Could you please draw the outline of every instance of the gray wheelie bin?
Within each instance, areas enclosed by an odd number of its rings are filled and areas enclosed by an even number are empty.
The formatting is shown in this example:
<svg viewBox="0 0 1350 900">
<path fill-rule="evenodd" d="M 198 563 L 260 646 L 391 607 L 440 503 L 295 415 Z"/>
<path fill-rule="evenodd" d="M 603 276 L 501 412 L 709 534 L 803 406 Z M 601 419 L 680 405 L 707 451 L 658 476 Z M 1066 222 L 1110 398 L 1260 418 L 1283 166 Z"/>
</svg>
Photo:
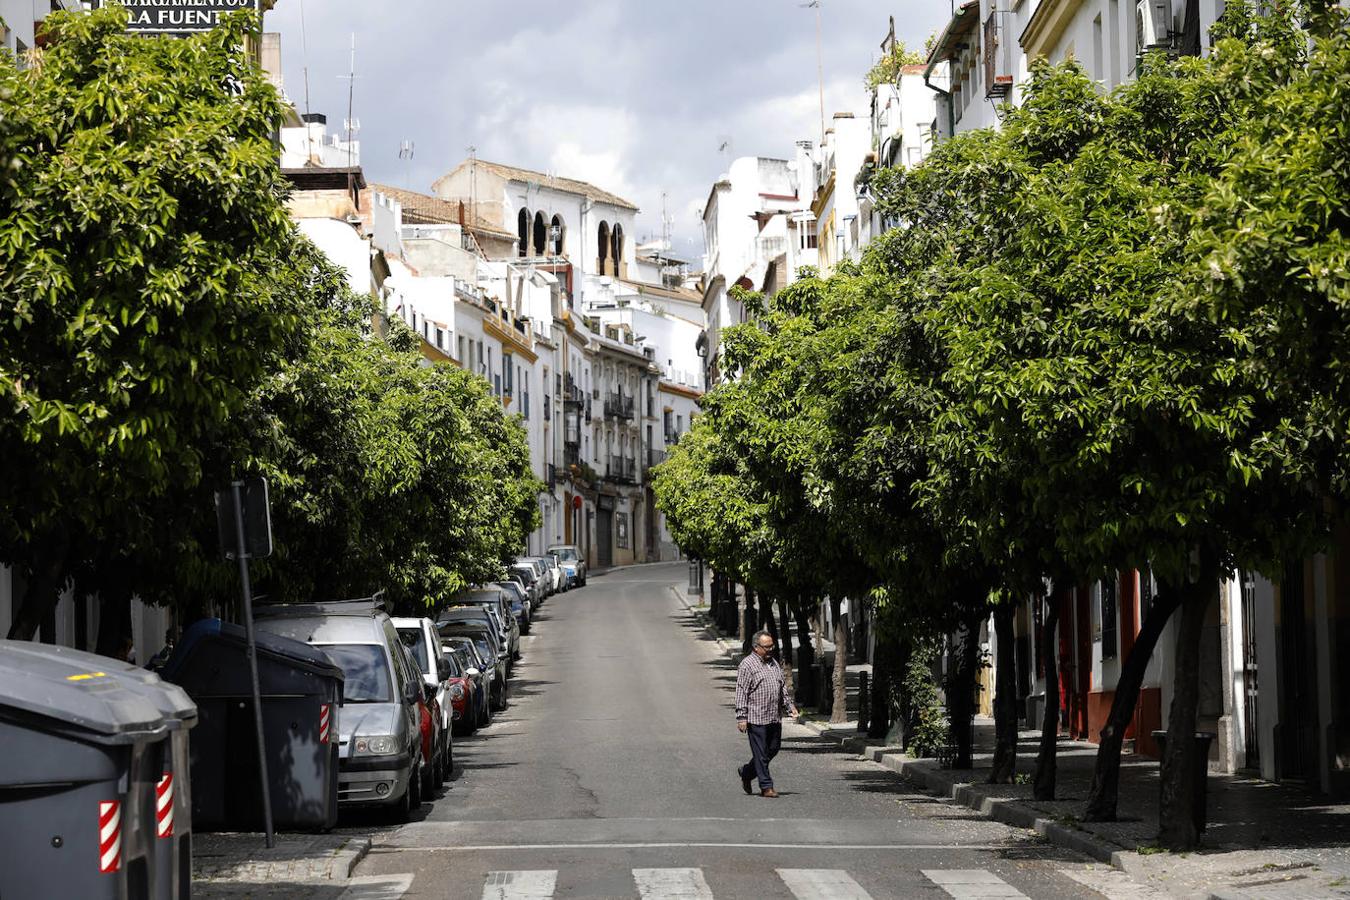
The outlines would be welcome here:
<svg viewBox="0 0 1350 900">
<path fill-rule="evenodd" d="M 162 682 L 153 674 L 116 660 L 66 648 L 16 641 L 0 641 L 0 747 L 4 747 L 0 776 L 0 897 L 7 899 L 66 897 L 132 900 L 188 897 L 190 873 L 190 844 L 172 838 L 191 835 L 185 806 L 162 802 L 166 786 L 175 785 L 187 802 L 188 769 L 175 766 L 187 756 L 186 730 L 194 723 L 195 708 L 179 688 Z"/>
<path fill-rule="evenodd" d="M 327 831 L 336 825 L 338 812 L 339 716 L 344 680 L 343 672 L 323 651 L 301 642 L 259 631 L 255 637 L 274 826 L 281 831 Z M 243 627 L 209 618 L 191 626 L 161 671 L 162 677 L 181 686 L 197 704 L 200 719 L 192 745 L 192 817 L 195 829 L 261 830 L 263 826 L 246 639 Z"/>
</svg>

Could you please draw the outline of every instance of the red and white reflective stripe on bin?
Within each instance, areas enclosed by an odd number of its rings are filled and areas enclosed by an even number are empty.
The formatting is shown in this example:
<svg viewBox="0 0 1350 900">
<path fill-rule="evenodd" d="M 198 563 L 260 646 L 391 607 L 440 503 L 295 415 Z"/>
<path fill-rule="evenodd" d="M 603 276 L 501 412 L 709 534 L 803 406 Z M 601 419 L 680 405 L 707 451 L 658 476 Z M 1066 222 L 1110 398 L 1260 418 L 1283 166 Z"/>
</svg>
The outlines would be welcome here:
<svg viewBox="0 0 1350 900">
<path fill-rule="evenodd" d="M 99 801 L 99 872 L 105 874 L 119 872 L 121 865 L 121 803 L 117 801 Z"/>
<path fill-rule="evenodd" d="M 329 743 L 330 725 L 330 704 L 322 704 L 320 712 L 319 735 L 319 743 L 324 744 Z"/>
<path fill-rule="evenodd" d="M 174 833 L 174 785 L 172 773 L 165 773 L 156 786 L 156 827 L 157 837 L 162 838 L 172 837 Z"/>
</svg>

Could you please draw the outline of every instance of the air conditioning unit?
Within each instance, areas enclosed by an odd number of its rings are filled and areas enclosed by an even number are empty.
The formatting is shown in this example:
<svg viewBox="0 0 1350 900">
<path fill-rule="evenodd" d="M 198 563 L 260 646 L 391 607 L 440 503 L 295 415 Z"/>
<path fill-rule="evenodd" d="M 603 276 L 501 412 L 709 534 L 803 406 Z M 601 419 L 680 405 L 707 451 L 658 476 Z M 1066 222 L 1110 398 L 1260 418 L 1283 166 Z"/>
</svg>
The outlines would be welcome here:
<svg viewBox="0 0 1350 900">
<path fill-rule="evenodd" d="M 1137 47 L 1140 52 L 1157 49 L 1165 49 L 1171 47 L 1172 29 L 1172 13 L 1170 0 L 1137 0 L 1136 11 L 1137 33 Z"/>
</svg>

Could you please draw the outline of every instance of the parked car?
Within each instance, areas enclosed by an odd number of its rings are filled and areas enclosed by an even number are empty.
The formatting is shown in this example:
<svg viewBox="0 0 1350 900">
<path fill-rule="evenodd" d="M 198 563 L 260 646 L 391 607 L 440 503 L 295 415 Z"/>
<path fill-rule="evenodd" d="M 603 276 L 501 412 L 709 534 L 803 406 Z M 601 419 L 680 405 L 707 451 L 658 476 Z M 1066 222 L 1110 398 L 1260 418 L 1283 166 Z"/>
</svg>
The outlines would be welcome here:
<svg viewBox="0 0 1350 900">
<path fill-rule="evenodd" d="M 518 583 L 509 580 L 495 583 L 508 592 L 510 599 L 511 611 L 516 615 L 521 635 L 530 634 L 532 620 L 531 605 L 528 596 Z"/>
<path fill-rule="evenodd" d="M 570 569 L 570 578 L 573 586 L 585 586 L 587 581 L 587 566 L 576 546 L 568 544 L 569 545 L 556 545 L 548 548 L 547 552 L 557 557 L 561 566 L 566 570 Z"/>
<path fill-rule="evenodd" d="M 503 643 L 509 651 L 508 670 L 511 662 L 519 658 L 519 647 L 520 627 L 510 609 L 509 597 L 503 588 L 494 583 L 473 588 L 457 595 L 450 601 L 450 605 L 440 614 L 437 621 L 444 620 L 452 611 L 477 608 L 486 610 L 491 620 L 497 627 Z"/>
<path fill-rule="evenodd" d="M 531 566 L 540 582 L 542 591 L 545 596 L 551 596 L 554 591 L 553 580 L 543 557 L 527 556 L 516 559 L 518 564 L 523 563 Z"/>
<path fill-rule="evenodd" d="M 454 652 L 472 688 L 469 722 L 460 730 L 470 732 L 491 724 L 492 716 L 490 700 L 491 688 L 495 666 L 488 664 L 480 655 L 471 636 L 442 636 L 443 646 Z"/>
<path fill-rule="evenodd" d="M 447 609 L 441 613 L 438 625 L 448 623 L 482 624 L 492 629 L 498 641 L 498 649 L 505 665 L 507 678 L 511 675 L 518 651 L 510 643 L 512 634 L 519 634 L 513 619 L 511 625 L 516 627 L 514 632 L 500 620 L 495 610 L 480 606 L 461 606 Z"/>
<path fill-rule="evenodd" d="M 556 555 L 549 553 L 542 558 L 552 579 L 553 589 L 554 593 L 560 592 L 565 589 L 565 578 L 564 573 Z"/>
<path fill-rule="evenodd" d="M 501 648 L 495 628 L 490 623 L 483 621 L 448 621 L 438 623 L 437 629 L 442 638 L 454 636 L 468 637 L 473 640 L 476 649 L 486 665 L 491 665 L 492 678 L 489 683 L 489 704 L 492 711 L 506 710 L 508 703 L 507 672 L 507 652 Z"/>
<path fill-rule="evenodd" d="M 446 680 L 447 688 L 447 695 L 450 705 L 450 728 L 452 735 L 467 733 L 470 716 L 474 711 L 474 687 L 470 678 L 461 666 L 456 656 L 449 647 L 440 644 L 450 675 Z"/>
<path fill-rule="evenodd" d="M 427 757 L 434 760 L 434 783 L 438 785 L 449 779 L 453 771 L 453 754 L 452 729 L 453 709 L 449 693 L 451 672 L 433 622 L 428 618 L 394 618 L 393 622 L 400 638 L 409 651 L 423 681 L 433 691 L 435 704 L 439 714 L 434 755 Z"/>
<path fill-rule="evenodd" d="M 319 646 L 344 672 L 343 710 L 339 719 L 339 801 L 342 806 L 379 806 L 391 809 L 399 820 L 406 822 L 422 802 L 421 779 L 423 762 L 419 705 L 424 702 L 423 682 L 404 661 L 400 638 L 380 598 L 307 604 L 259 606 L 254 612 L 258 630 Z"/>
<path fill-rule="evenodd" d="M 411 679 L 418 682 L 422 692 L 422 698 L 418 705 L 421 752 L 424 763 L 421 768 L 420 788 L 423 799 L 430 799 L 443 781 L 442 768 L 437 761 L 440 745 L 448 737 L 441 725 L 440 708 L 433 688 L 421 682 L 421 674 L 408 646 L 401 641 L 398 650 Z"/>
<path fill-rule="evenodd" d="M 542 604 L 545 598 L 544 586 L 538 573 L 533 566 L 525 562 L 517 562 L 510 567 L 510 571 L 522 578 L 527 589 L 530 593 L 532 601 L 536 605 Z"/>
</svg>

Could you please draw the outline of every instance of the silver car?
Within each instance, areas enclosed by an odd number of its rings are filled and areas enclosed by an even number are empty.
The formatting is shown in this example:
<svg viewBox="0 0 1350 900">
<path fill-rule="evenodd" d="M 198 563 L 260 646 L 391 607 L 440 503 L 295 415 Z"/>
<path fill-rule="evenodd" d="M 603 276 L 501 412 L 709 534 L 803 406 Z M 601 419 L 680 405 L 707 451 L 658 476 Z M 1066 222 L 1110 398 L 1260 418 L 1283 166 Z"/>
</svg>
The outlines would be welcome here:
<svg viewBox="0 0 1350 900">
<path fill-rule="evenodd" d="M 392 621 L 378 598 L 306 604 L 259 606 L 254 613 L 258 630 L 307 643 L 323 650 L 343 671 L 345 678 L 342 715 L 339 719 L 339 803 L 344 806 L 378 806 L 392 808 L 400 820 L 407 821 L 422 801 L 420 706 L 424 698 L 423 678 L 409 664 Z"/>
</svg>

